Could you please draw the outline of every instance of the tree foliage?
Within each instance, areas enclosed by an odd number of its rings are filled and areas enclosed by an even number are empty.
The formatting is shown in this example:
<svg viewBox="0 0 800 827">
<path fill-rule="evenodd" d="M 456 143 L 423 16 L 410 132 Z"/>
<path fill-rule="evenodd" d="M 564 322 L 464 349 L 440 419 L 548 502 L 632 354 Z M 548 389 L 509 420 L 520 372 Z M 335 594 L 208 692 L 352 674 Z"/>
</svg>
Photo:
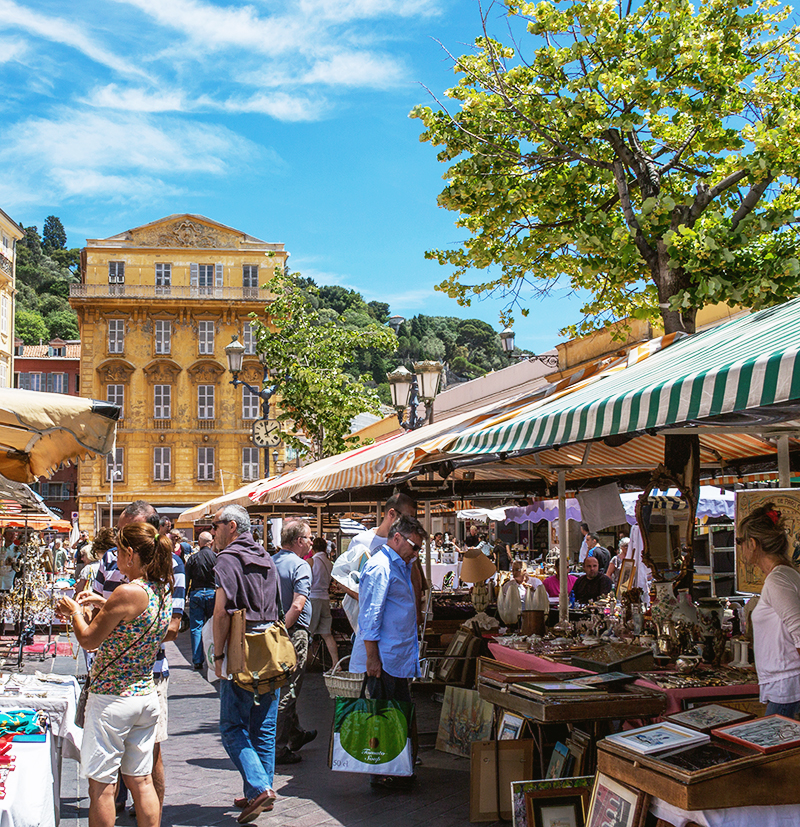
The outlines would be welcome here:
<svg viewBox="0 0 800 827">
<path fill-rule="evenodd" d="M 50 215 L 45 222 L 45 229 L 41 239 L 36 226 L 24 228 L 25 236 L 17 246 L 17 283 L 16 314 L 25 313 L 22 329 L 37 332 L 31 341 L 21 336 L 27 344 L 49 341 L 54 338 L 75 339 L 79 337 L 77 316 L 68 301 L 70 285 L 76 282 L 81 252 L 76 248 L 66 249 L 66 234 L 59 219 Z"/>
<path fill-rule="evenodd" d="M 317 292 L 312 283 L 278 269 L 267 286 L 274 298 L 267 307 L 268 325 L 254 317 L 258 349 L 270 367 L 278 398 L 279 420 L 286 424 L 284 441 L 314 460 L 338 453 L 349 447 L 345 442 L 353 416 L 368 411 L 377 413 L 380 407 L 377 393 L 367 385 L 367 377 L 354 377 L 344 369 L 359 347 L 378 353 L 388 353 L 395 349 L 395 337 L 392 330 L 373 321 L 354 330 L 320 312 L 312 300 Z"/>
<path fill-rule="evenodd" d="M 23 309 L 17 309 L 15 316 L 15 336 L 20 338 L 27 345 L 32 345 L 50 341 L 49 330 L 44 320 L 38 312 Z"/>
<path fill-rule="evenodd" d="M 800 159 L 800 66 L 797 27 L 788 27 L 789 9 L 769 0 L 702 0 L 694 6 L 685 0 L 644 0 L 636 6 L 602 0 L 533 3 L 505 0 L 508 27 L 512 34 L 524 23 L 518 49 L 501 44 L 487 29 L 488 12 L 473 53 L 454 59 L 458 83 L 446 93 L 457 105 L 453 111 L 419 106 L 410 113 L 425 124 L 421 139 L 441 148 L 438 158 L 449 165 L 439 204 L 460 214 L 456 223 L 470 234 L 458 249 L 432 250 L 426 256 L 455 267 L 452 275 L 437 287 L 467 306 L 472 298 L 498 292 L 508 299 L 504 319 L 560 281 L 590 293 L 582 323 L 569 329 L 574 335 L 627 316 L 663 321 L 666 330 L 693 330 L 696 309 L 718 301 L 740 302 L 758 309 L 797 294 L 800 281 L 798 223 Z M 500 268 L 469 284 L 472 269 Z"/>
</svg>

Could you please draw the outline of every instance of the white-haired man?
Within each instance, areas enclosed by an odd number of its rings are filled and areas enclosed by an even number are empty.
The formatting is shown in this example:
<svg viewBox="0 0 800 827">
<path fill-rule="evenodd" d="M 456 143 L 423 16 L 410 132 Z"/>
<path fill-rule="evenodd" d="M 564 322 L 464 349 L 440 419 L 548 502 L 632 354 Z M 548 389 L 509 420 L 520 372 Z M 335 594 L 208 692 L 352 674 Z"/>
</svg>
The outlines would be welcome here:
<svg viewBox="0 0 800 827">
<path fill-rule="evenodd" d="M 213 548 L 213 538 L 210 532 L 201 532 L 198 538 L 198 550 L 187 557 L 185 563 L 189 609 L 189 626 L 192 648 L 192 659 L 195 670 L 201 671 L 205 662 L 202 642 L 202 630 L 204 625 L 213 615 L 216 594 L 214 568 L 216 561 L 216 555 Z"/>
</svg>

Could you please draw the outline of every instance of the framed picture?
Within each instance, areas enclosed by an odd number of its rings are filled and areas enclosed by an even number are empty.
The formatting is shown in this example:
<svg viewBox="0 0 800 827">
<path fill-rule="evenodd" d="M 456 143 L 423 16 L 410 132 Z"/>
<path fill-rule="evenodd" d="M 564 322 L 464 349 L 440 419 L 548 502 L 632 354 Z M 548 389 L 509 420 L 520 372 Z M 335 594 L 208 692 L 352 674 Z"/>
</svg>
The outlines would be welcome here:
<svg viewBox="0 0 800 827">
<path fill-rule="evenodd" d="M 510 712 L 504 710 L 498 729 L 498 740 L 514 740 L 519 738 L 525 723 L 525 718 Z"/>
<path fill-rule="evenodd" d="M 636 582 L 635 561 L 632 559 L 625 558 L 622 562 L 616 589 L 616 596 L 619 600 L 623 593 L 627 591 L 634 586 Z"/>
<path fill-rule="evenodd" d="M 704 706 L 700 706 L 693 709 L 667 716 L 665 720 L 703 732 L 708 733 L 715 728 L 745 721 L 751 719 L 752 715 L 748 713 L 717 704 L 709 704 Z"/>
<path fill-rule="evenodd" d="M 731 725 L 713 730 L 712 734 L 739 744 L 753 748 L 764 754 L 768 754 L 795 747 L 800 746 L 800 722 L 780 715 L 772 715 L 745 723 Z"/>
<path fill-rule="evenodd" d="M 594 776 L 586 776 L 564 779 L 520 781 L 511 783 L 511 791 L 513 811 L 513 827 L 562 827 L 582 827 L 585 823 L 585 815 L 588 807 Z"/>
<path fill-rule="evenodd" d="M 660 723 L 607 736 L 605 740 L 619 745 L 643 755 L 648 755 L 666 751 L 708 742 L 710 735 L 670 723 Z"/>
<path fill-rule="evenodd" d="M 772 501 L 784 519 L 790 543 L 790 556 L 795 567 L 800 567 L 800 492 L 796 489 L 754 489 L 735 492 L 736 525 L 756 508 Z M 736 560 L 736 590 L 743 592 L 760 593 L 763 587 L 764 576 L 760 569 L 752 564 L 746 564 L 739 553 L 739 548 L 736 544 L 735 556 Z"/>
<path fill-rule="evenodd" d="M 531 777 L 533 770 L 535 741 L 531 739 L 519 739 L 514 741 L 485 741 L 475 742 L 471 745 L 470 768 L 470 822 L 496 821 L 500 818 L 510 820 L 513 814 L 511 792 L 513 783 L 523 781 Z M 521 805 L 524 812 L 524 795 Z"/>
<path fill-rule="evenodd" d="M 598 771 L 595 780 L 585 827 L 641 827 L 646 815 L 649 798 L 647 794 L 624 785 Z"/>
<path fill-rule="evenodd" d="M 466 656 L 471 641 L 474 637 L 468 630 L 458 629 L 454 634 L 436 672 L 436 678 L 446 683 L 454 681 L 459 676 L 464 663 L 458 659 Z"/>
<path fill-rule="evenodd" d="M 568 748 L 563 742 L 557 742 L 554 747 L 547 770 L 546 779 L 556 779 L 568 775 L 568 764 L 570 757 L 570 753 Z"/>
<path fill-rule="evenodd" d="M 493 706 L 482 699 L 477 691 L 448 686 L 445 691 L 436 742 L 436 749 L 464 757 L 469 757 L 472 742 L 488 740 L 491 736 L 493 720 Z"/>
</svg>

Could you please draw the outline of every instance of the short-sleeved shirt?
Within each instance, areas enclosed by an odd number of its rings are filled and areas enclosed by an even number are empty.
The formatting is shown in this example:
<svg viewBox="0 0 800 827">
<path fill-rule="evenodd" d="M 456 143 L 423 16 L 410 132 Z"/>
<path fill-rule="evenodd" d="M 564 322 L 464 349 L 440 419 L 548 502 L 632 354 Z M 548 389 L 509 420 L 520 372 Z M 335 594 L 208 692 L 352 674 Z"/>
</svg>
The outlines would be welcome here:
<svg viewBox="0 0 800 827">
<path fill-rule="evenodd" d="M 594 578 L 590 579 L 585 575 L 581 576 L 575 583 L 573 587 L 573 593 L 576 600 L 580 603 L 585 603 L 598 598 L 612 591 L 613 585 L 611 579 L 607 576 L 603 574 L 599 574 Z"/>
<path fill-rule="evenodd" d="M 126 576 L 117 568 L 117 552 L 116 547 L 106 552 L 91 585 L 93 591 L 107 599 L 120 584 L 128 582 Z M 185 603 L 185 571 L 183 563 L 178 556 L 173 553 L 173 574 L 174 580 L 172 596 L 172 617 L 183 617 Z M 153 675 L 159 677 L 167 677 L 169 672 L 165 649 L 163 643 L 159 648 L 153 667 Z"/>
<path fill-rule="evenodd" d="M 215 589 L 214 567 L 216 562 L 216 554 L 211 546 L 205 546 L 189 556 L 184 562 L 187 584 L 189 592 L 201 589 Z"/>
<path fill-rule="evenodd" d="M 293 627 L 308 630 L 311 620 L 312 608 L 310 598 L 310 592 L 312 577 L 311 568 L 308 563 L 291 551 L 282 549 L 273 556 L 272 560 L 277 570 L 282 607 L 285 613 L 289 610 L 295 593 L 307 598 L 304 607 Z"/>
<path fill-rule="evenodd" d="M 331 582 L 332 563 L 326 552 L 317 552 L 312 558 L 311 562 L 312 572 L 312 584 L 310 592 L 310 597 L 314 599 L 327 599 L 329 595 L 330 582 Z"/>
</svg>

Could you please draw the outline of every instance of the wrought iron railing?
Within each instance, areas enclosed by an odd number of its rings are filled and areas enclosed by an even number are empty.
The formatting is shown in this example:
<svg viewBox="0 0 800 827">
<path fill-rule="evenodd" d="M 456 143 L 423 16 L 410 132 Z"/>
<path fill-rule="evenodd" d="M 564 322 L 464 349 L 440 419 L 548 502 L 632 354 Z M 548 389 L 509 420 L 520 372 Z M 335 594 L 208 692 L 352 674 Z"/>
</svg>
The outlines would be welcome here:
<svg viewBox="0 0 800 827">
<path fill-rule="evenodd" d="M 270 297 L 269 291 L 258 288 L 242 287 L 162 286 L 131 284 L 76 284 L 70 286 L 70 298 L 97 298 L 116 297 L 138 299 L 182 300 L 198 298 L 209 298 L 227 300 L 258 301 L 267 301 Z"/>
</svg>

